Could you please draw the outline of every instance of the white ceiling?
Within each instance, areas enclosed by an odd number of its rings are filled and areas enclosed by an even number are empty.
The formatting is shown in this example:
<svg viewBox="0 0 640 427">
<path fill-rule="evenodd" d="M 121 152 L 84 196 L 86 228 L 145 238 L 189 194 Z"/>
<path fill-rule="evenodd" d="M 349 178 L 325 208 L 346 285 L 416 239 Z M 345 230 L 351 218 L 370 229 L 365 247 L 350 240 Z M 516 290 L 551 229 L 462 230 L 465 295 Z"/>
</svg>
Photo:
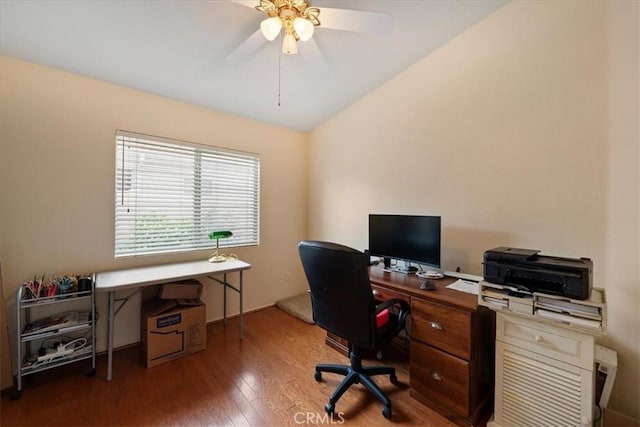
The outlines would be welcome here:
<svg viewBox="0 0 640 427">
<path fill-rule="evenodd" d="M 315 0 L 312 6 L 390 13 L 394 23 L 389 34 L 369 34 L 317 28 L 313 37 L 325 60 L 326 68 L 304 62 L 304 42 L 299 42 L 299 55 L 280 54 L 281 41 L 268 42 L 254 54 L 237 63 L 231 63 L 225 58 L 258 28 L 265 14 L 229 1 L 86 1 L 59 0 L 27 1 L 0 0 L 0 54 L 9 56 L 163 96 L 304 132 L 311 130 L 450 40 L 503 5 L 506 0 L 442 1 L 438 0 L 344 1 Z"/>
</svg>

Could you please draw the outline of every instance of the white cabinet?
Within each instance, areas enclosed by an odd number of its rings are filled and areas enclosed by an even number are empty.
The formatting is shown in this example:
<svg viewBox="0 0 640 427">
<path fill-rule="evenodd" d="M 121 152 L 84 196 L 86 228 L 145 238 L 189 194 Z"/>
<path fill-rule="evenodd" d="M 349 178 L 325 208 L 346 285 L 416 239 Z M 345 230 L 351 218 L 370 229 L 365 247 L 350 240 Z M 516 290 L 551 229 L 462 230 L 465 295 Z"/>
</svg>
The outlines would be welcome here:
<svg viewBox="0 0 640 427">
<path fill-rule="evenodd" d="M 493 425 L 504 426 L 526 425 L 531 426 L 592 426 L 593 415 L 595 375 L 594 361 L 595 337 L 592 335 L 498 311 L 496 319 L 496 368 L 495 401 Z"/>
<path fill-rule="evenodd" d="M 16 296 L 17 354 L 17 374 L 16 389 L 11 398 L 20 398 L 23 377 L 31 374 L 82 360 L 91 359 L 91 370 L 86 374 L 92 377 L 95 373 L 95 317 L 94 278 L 86 278 L 81 289 L 73 288 L 71 292 L 49 296 L 37 296 L 25 286 L 19 288 Z"/>
</svg>

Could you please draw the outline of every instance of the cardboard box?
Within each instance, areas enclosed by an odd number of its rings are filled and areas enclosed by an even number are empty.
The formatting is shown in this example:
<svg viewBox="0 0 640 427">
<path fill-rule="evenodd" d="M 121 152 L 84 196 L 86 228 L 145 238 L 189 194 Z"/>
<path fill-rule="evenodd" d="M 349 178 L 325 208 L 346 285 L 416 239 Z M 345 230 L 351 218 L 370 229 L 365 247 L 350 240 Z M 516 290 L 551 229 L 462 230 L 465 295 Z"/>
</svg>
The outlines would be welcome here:
<svg viewBox="0 0 640 427">
<path fill-rule="evenodd" d="M 167 310 L 162 308 L 166 301 L 155 299 L 142 302 L 141 335 L 143 354 L 147 368 L 155 366 L 206 349 L 206 305 L 200 301 L 198 305 L 182 306 L 171 307 Z"/>
<path fill-rule="evenodd" d="M 162 284 L 160 289 L 159 296 L 160 299 L 169 300 L 199 300 L 202 292 L 202 284 L 196 280 L 186 280 L 182 281 Z"/>
</svg>

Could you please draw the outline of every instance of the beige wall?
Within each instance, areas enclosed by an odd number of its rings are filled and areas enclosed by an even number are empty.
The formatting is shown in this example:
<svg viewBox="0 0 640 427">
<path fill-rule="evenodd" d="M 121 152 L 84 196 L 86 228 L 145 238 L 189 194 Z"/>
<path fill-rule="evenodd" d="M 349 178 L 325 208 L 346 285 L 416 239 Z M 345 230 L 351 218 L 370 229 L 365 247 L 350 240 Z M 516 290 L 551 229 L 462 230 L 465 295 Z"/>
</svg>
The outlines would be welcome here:
<svg viewBox="0 0 640 427">
<path fill-rule="evenodd" d="M 603 199 L 606 209 L 605 257 L 603 261 L 608 293 L 610 332 L 602 344 L 615 349 L 618 353 L 619 374 L 612 398 L 611 407 L 640 419 L 640 2 L 627 2 L 619 1 L 610 3 L 608 20 L 609 44 L 607 63 L 608 106 L 607 117 L 607 186 Z"/>
<path fill-rule="evenodd" d="M 499 245 L 539 249 L 550 255 L 593 258 L 595 286 L 606 288 L 609 301 L 609 335 L 603 342 L 619 352 L 619 373 L 610 407 L 640 418 L 640 337 L 639 262 L 640 202 L 638 127 L 638 3 L 517 1 L 507 5 L 312 132 L 310 154 L 310 237 L 341 242 L 362 249 L 367 247 L 367 214 L 375 213 L 437 214 L 443 218 L 443 268 L 482 274 L 483 251 Z"/>
<path fill-rule="evenodd" d="M 278 299 L 300 293 L 306 286 L 297 253 L 297 242 L 306 236 L 307 176 L 307 135 L 220 113 L 149 94 L 8 58 L 2 56 L 0 63 L 0 253 L 3 267 L 6 304 L 12 335 L 15 327 L 15 292 L 22 282 L 37 274 L 91 272 L 176 261 L 205 259 L 211 251 L 198 251 L 185 254 L 114 259 L 115 129 L 121 129 L 211 145 L 260 153 L 261 161 L 261 229 L 259 246 L 233 249 L 241 258 L 254 266 L 245 275 L 245 311 L 273 304 Z M 139 295 L 116 316 L 115 347 L 139 341 Z M 203 289 L 208 321 L 222 317 L 221 286 L 211 285 Z M 106 295 L 99 294 L 98 352 L 105 349 Z M 237 313 L 238 307 L 236 295 L 230 295 L 230 313 Z"/>
</svg>

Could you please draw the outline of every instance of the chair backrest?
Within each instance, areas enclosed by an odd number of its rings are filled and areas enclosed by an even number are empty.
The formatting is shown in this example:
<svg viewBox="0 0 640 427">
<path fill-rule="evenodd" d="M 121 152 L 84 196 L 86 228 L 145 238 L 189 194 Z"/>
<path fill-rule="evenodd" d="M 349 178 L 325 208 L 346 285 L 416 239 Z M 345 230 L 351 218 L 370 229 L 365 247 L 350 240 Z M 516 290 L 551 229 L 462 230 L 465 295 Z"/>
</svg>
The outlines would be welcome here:
<svg viewBox="0 0 640 427">
<path fill-rule="evenodd" d="M 351 248 L 334 243 L 314 241 L 301 241 L 298 246 L 299 253 L 311 292 L 313 317 L 317 324 L 326 330 L 364 348 L 372 348 L 375 344 L 375 304 L 369 279 L 367 258 L 363 253 Z"/>
</svg>

